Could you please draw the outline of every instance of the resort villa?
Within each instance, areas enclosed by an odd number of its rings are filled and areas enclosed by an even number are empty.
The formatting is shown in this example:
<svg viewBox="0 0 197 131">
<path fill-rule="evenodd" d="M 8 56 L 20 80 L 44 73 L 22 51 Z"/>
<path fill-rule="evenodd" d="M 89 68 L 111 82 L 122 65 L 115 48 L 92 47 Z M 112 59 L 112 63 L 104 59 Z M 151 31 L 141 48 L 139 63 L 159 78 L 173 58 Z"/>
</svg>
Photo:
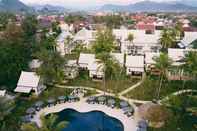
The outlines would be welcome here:
<svg viewBox="0 0 197 131">
<path fill-rule="evenodd" d="M 92 62 L 89 66 L 88 68 L 89 72 L 89 77 L 92 78 L 96 78 L 100 79 L 104 77 L 104 74 L 103 65 L 100 60 L 96 59 L 93 61 Z"/>
<path fill-rule="evenodd" d="M 20 93 L 30 93 L 31 91 L 35 92 L 36 95 L 38 95 L 46 88 L 43 84 L 39 76 L 35 74 L 37 73 L 33 72 L 28 72 L 22 71 L 19 79 L 17 85 L 16 89 L 13 91 Z"/>
<path fill-rule="evenodd" d="M 65 70 L 64 70 L 66 78 L 71 79 L 73 79 L 77 77 L 79 73 L 78 70 L 77 60 L 70 60 L 66 63 L 65 68 Z"/>
<path fill-rule="evenodd" d="M 125 65 L 124 54 L 122 53 L 111 53 L 111 55 L 120 65 L 121 66 L 123 67 Z"/>
<path fill-rule="evenodd" d="M 127 55 L 126 58 L 126 62 L 125 67 L 126 65 L 126 71 L 127 75 L 143 75 L 144 71 L 145 73 L 144 66 L 144 56 L 137 56 Z"/>
<path fill-rule="evenodd" d="M 90 54 L 80 53 L 79 59 L 78 62 L 79 68 L 84 69 L 89 69 L 87 68 L 91 65 L 89 64 L 93 64 L 91 63 L 95 61 L 95 55 L 94 54 Z"/>
</svg>

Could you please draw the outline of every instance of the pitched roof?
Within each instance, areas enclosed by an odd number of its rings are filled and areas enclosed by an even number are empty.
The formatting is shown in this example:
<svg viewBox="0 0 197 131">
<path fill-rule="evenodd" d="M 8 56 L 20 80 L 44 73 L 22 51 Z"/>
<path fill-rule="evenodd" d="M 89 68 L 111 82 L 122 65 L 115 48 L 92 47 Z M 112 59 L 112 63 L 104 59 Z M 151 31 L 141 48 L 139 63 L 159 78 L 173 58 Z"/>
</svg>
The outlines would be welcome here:
<svg viewBox="0 0 197 131">
<path fill-rule="evenodd" d="M 37 76 L 35 72 L 28 72 L 22 71 L 19 79 L 17 85 L 18 86 L 33 87 L 37 87 L 39 83 L 40 77 L 38 75 Z"/>
<path fill-rule="evenodd" d="M 146 53 L 145 54 L 145 63 L 148 64 L 154 64 L 155 63 L 154 58 L 154 57 L 158 57 L 159 55 L 159 53 L 148 52 Z"/>
<path fill-rule="evenodd" d="M 114 57 L 119 63 L 119 64 L 123 65 L 124 63 L 124 54 L 122 53 L 111 53 L 112 57 Z"/>
<path fill-rule="evenodd" d="M 173 48 L 169 48 L 168 51 L 168 56 L 175 62 L 180 60 L 184 58 L 186 51 L 185 49 L 179 49 Z"/>
<path fill-rule="evenodd" d="M 185 32 L 185 36 L 184 37 L 182 41 L 181 39 L 181 43 L 185 45 L 183 46 L 187 46 L 197 39 L 197 32 Z"/>
<path fill-rule="evenodd" d="M 93 61 L 95 60 L 95 54 L 90 54 L 80 53 L 79 59 L 78 63 L 81 64 L 81 63 L 84 64 L 89 64 Z"/>
<path fill-rule="evenodd" d="M 142 45 L 147 44 L 145 45 L 157 44 L 160 38 L 161 32 L 162 31 L 156 30 L 155 30 L 153 34 L 146 34 L 146 31 L 144 30 L 134 30 L 114 29 L 113 32 L 116 37 L 121 38 L 125 41 L 128 37 L 129 34 L 133 34 L 134 38 L 133 43 L 136 44 Z"/>
<path fill-rule="evenodd" d="M 137 56 L 127 55 L 126 58 L 126 67 L 142 68 L 144 68 L 144 56 Z"/>
</svg>

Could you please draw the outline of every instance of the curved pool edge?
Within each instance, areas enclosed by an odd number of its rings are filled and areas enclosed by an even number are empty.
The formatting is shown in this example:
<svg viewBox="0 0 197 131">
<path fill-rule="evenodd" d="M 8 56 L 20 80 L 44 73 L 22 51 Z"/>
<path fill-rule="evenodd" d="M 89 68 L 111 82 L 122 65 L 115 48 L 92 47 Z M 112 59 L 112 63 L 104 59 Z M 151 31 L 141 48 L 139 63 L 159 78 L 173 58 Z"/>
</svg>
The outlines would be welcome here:
<svg viewBox="0 0 197 131">
<path fill-rule="evenodd" d="M 86 103 L 86 99 L 84 99 L 78 102 L 72 103 L 68 103 L 58 104 L 55 106 L 51 107 L 47 107 L 36 113 L 33 119 L 32 118 L 32 122 L 34 122 L 39 126 L 41 126 L 40 116 L 44 114 L 45 115 L 47 115 L 53 113 L 57 113 L 62 111 L 66 109 L 73 109 L 79 112 L 84 113 L 95 111 L 99 111 L 103 112 L 109 116 L 117 119 L 122 123 L 124 127 L 124 131 L 136 131 L 137 129 L 136 122 L 132 117 L 128 118 L 123 112 L 122 110 L 118 109 L 113 109 L 108 107 L 104 105 L 94 104 L 90 104 Z"/>
</svg>

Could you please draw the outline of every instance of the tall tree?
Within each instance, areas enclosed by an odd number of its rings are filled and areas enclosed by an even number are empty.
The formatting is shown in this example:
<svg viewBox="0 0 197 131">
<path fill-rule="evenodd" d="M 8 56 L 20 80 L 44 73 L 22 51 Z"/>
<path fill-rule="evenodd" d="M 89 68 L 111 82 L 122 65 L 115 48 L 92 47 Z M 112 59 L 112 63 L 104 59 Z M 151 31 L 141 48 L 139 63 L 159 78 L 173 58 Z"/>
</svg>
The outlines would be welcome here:
<svg viewBox="0 0 197 131">
<path fill-rule="evenodd" d="M 42 65 L 39 67 L 37 71 L 38 75 L 39 75 L 44 78 L 45 83 L 49 83 L 60 82 L 64 79 L 64 73 L 65 59 L 61 56 L 59 52 L 51 52 L 45 49 L 45 50 L 40 51 L 42 52 L 37 53 L 37 58 L 42 61 Z"/>
<path fill-rule="evenodd" d="M 172 64 L 172 60 L 167 56 L 169 55 L 165 53 L 161 53 L 159 57 L 154 58 L 155 63 L 156 62 L 154 66 L 156 66 L 154 67 L 160 71 L 160 82 L 157 93 L 157 99 L 159 99 L 160 95 L 160 91 L 162 87 L 163 81 L 165 79 L 167 79 L 168 71 Z"/>
<path fill-rule="evenodd" d="M 6 28 L 2 37 L 0 40 L 0 57 L 1 55 L 0 64 L 1 68 L 0 69 L 0 85 L 3 85 L 9 87 L 6 89 L 10 90 L 14 88 L 17 82 L 19 76 L 22 70 L 24 70 L 28 69 L 28 62 L 30 61 L 31 57 L 31 52 L 28 50 L 31 50 L 31 46 L 27 43 L 25 41 L 23 37 L 23 31 L 20 26 L 18 26 L 13 23 L 9 23 Z"/>
</svg>

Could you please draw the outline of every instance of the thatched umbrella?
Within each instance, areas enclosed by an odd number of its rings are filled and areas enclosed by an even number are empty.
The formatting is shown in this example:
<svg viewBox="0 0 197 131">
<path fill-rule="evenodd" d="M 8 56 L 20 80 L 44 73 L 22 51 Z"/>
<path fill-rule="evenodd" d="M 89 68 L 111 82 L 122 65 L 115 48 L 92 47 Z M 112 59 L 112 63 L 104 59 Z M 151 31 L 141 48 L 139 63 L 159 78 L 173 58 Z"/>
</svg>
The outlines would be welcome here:
<svg viewBox="0 0 197 131">
<path fill-rule="evenodd" d="M 156 104 L 149 102 L 151 103 L 147 103 L 142 105 L 138 108 L 138 116 L 140 119 L 144 119 L 149 121 L 150 126 L 157 127 L 161 127 L 166 123 L 164 122 L 168 119 L 169 115 L 169 112 L 164 106 Z"/>
</svg>

